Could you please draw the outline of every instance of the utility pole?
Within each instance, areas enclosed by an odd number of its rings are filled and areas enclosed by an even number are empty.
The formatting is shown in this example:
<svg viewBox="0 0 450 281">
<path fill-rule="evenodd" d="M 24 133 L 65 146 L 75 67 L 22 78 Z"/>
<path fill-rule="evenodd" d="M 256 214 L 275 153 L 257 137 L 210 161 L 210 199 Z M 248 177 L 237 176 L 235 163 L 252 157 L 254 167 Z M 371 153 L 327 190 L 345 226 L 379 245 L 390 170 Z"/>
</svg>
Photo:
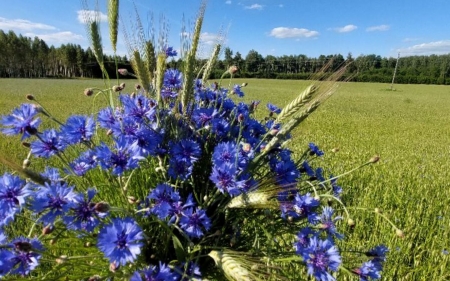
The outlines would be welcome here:
<svg viewBox="0 0 450 281">
<path fill-rule="evenodd" d="M 398 57 L 396 63 L 394 72 L 391 84 L 391 92 L 393 89 L 393 85 L 394 83 L 397 70 L 400 56 L 400 53 L 398 53 Z"/>
</svg>

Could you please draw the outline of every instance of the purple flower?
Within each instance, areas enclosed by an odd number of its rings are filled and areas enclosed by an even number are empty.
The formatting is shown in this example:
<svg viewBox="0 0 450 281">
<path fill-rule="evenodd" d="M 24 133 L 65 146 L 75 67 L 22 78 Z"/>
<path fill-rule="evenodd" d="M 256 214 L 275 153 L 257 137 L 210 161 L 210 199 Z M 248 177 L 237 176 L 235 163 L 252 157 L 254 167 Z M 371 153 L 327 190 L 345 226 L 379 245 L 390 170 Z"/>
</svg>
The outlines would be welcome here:
<svg viewBox="0 0 450 281">
<path fill-rule="evenodd" d="M 310 244 L 310 241 L 312 237 L 318 237 L 318 233 L 310 228 L 311 227 L 305 227 L 301 229 L 301 230 L 297 235 L 297 242 L 294 243 L 294 248 L 296 252 L 296 254 L 302 256 L 309 253 L 306 252 Z"/>
<path fill-rule="evenodd" d="M 168 57 L 173 57 L 177 56 L 177 51 L 173 49 L 173 47 L 167 46 L 164 50 L 167 58 Z"/>
<path fill-rule="evenodd" d="M 69 117 L 66 122 L 66 124 L 61 127 L 61 135 L 68 144 L 74 144 L 89 141 L 93 135 L 95 130 L 95 125 L 94 121 L 92 117 L 83 116 L 79 115 L 75 115 Z"/>
<path fill-rule="evenodd" d="M 164 77 L 163 86 L 170 89 L 179 89 L 182 87 L 183 81 L 183 73 L 175 69 L 167 69 L 164 74 Z"/>
<path fill-rule="evenodd" d="M 2 116 L 0 123 L 2 125 L 10 128 L 4 128 L 0 131 L 6 135 L 17 135 L 22 134 L 21 141 L 37 133 L 37 129 L 40 123 L 40 118 L 34 118 L 38 113 L 38 111 L 34 105 L 30 104 L 22 104 L 19 108 L 15 108 L 11 115 Z"/>
<path fill-rule="evenodd" d="M 146 269 L 134 272 L 134 273 L 131 278 L 130 281 L 174 281 L 179 279 L 179 277 L 176 273 L 172 272 L 168 266 L 160 262 L 158 266 L 150 266 Z"/>
<path fill-rule="evenodd" d="M 80 230 L 84 230 L 88 232 L 92 232 L 96 226 L 100 223 L 99 219 L 104 218 L 107 214 L 105 209 L 100 207 L 100 204 L 103 204 L 104 207 L 106 203 L 97 203 L 97 204 L 91 201 L 97 192 L 95 189 L 88 189 L 85 196 L 81 194 L 76 195 L 74 199 L 74 205 L 70 212 L 64 218 L 65 223 L 69 229 Z"/>
<path fill-rule="evenodd" d="M 382 270 L 377 264 L 372 261 L 368 261 L 363 263 L 361 267 L 353 270 L 353 272 L 359 276 L 360 277 L 360 281 L 363 281 L 376 280 L 381 278 L 381 274 L 380 271 Z"/>
<path fill-rule="evenodd" d="M 319 228 L 322 230 L 327 233 L 327 234 L 330 239 L 333 235 L 334 236 L 339 239 L 341 239 L 344 237 L 342 234 L 338 233 L 336 227 L 335 222 L 342 219 L 342 217 L 338 216 L 334 218 L 333 219 L 334 209 L 328 206 L 325 206 L 321 215 L 320 214 L 319 223 L 320 221 Z"/>
<path fill-rule="evenodd" d="M 201 149 L 198 143 L 192 140 L 181 140 L 171 146 L 170 151 L 171 156 L 177 161 L 180 161 L 192 164 L 198 160 L 198 159 L 201 155 Z"/>
<path fill-rule="evenodd" d="M 237 162 L 238 153 L 235 142 L 222 142 L 224 143 L 219 143 L 214 149 L 214 151 L 212 157 L 212 161 L 215 166 L 221 166 L 225 164 L 230 164 L 235 165 Z"/>
<path fill-rule="evenodd" d="M 234 85 L 233 88 L 232 93 L 237 95 L 239 97 L 244 97 L 244 94 L 241 89 L 241 86 L 237 85 Z"/>
<path fill-rule="evenodd" d="M 309 275 L 313 275 L 317 280 L 324 281 L 333 281 L 336 279 L 328 271 L 337 271 L 341 263 L 341 258 L 337 249 L 335 245 L 334 246 L 330 240 L 320 240 L 316 237 L 312 237 L 309 242 L 309 246 L 304 250 L 303 257 L 307 267 L 307 271 Z"/>
<path fill-rule="evenodd" d="M 61 152 L 65 149 L 66 145 L 63 143 L 61 135 L 54 130 L 55 129 L 45 130 L 42 134 L 37 135 L 39 139 L 31 143 L 31 153 L 38 157 L 48 158 Z"/>
<path fill-rule="evenodd" d="M 19 237 L 10 243 L 6 245 L 5 249 L 0 249 L 0 276 L 8 274 L 18 274 L 23 276 L 28 274 L 30 271 L 35 269 L 38 265 L 41 254 L 40 254 L 44 249 L 41 242 L 36 239 L 31 239 L 23 237 Z"/>
<path fill-rule="evenodd" d="M 153 206 L 150 210 L 150 212 L 156 215 L 160 220 L 164 220 L 172 211 L 172 207 L 174 203 L 180 201 L 180 197 L 178 192 L 174 191 L 174 190 L 170 185 L 166 184 L 159 184 L 152 191 L 148 197 L 150 199 L 154 201 Z"/>
<path fill-rule="evenodd" d="M 304 195 L 300 195 L 297 193 L 292 204 L 291 202 L 287 203 L 281 202 L 280 206 L 282 211 L 282 217 L 289 216 L 296 219 L 301 218 L 307 218 L 310 223 L 315 223 L 320 218 L 314 210 L 319 206 L 320 202 L 313 197 L 308 193 Z"/>
<path fill-rule="evenodd" d="M 195 212 L 193 212 L 193 208 L 189 208 L 183 212 L 182 216 L 180 220 L 180 226 L 186 233 L 190 238 L 199 238 L 203 236 L 203 229 L 209 230 L 211 226 L 211 221 L 207 216 L 205 211 L 197 208 Z"/>
<path fill-rule="evenodd" d="M 319 149 L 318 146 L 311 142 L 310 144 L 309 142 L 310 155 L 315 155 L 319 156 L 319 157 L 324 155 L 324 152 Z"/>
<path fill-rule="evenodd" d="M 139 94 L 134 97 L 129 95 L 121 94 L 120 96 L 120 100 L 123 106 L 124 115 L 130 118 L 139 124 L 141 124 L 145 120 L 153 121 L 155 117 L 156 112 L 154 106 L 156 103 L 152 100 L 149 99 L 143 95 Z"/>
<path fill-rule="evenodd" d="M 270 117 L 273 113 L 279 114 L 281 111 L 281 109 L 274 105 L 270 103 L 267 104 L 267 109 L 268 109 L 270 113 Z"/>
<path fill-rule="evenodd" d="M 76 195 L 73 191 L 73 187 L 67 185 L 67 183 L 61 182 L 53 182 L 49 183 L 45 183 L 45 186 L 41 186 L 39 190 L 36 192 L 36 196 L 33 201 L 31 205 L 30 209 L 37 213 L 43 213 L 39 220 L 45 224 L 43 225 L 53 224 L 55 220 L 58 216 L 64 216 L 74 205 Z"/>
<path fill-rule="evenodd" d="M 123 218 L 125 219 L 116 218 L 109 224 L 101 228 L 98 238 L 98 247 L 110 261 L 111 263 L 115 263 L 118 265 L 124 265 L 128 262 L 133 262 L 141 252 L 143 233 L 138 224 L 132 218 Z"/>
<path fill-rule="evenodd" d="M 142 158 L 132 149 L 131 144 L 128 139 L 124 137 L 121 137 L 115 140 L 115 150 L 113 151 L 107 146 L 105 144 L 101 144 L 95 151 L 95 155 L 98 162 L 103 169 L 108 169 L 112 168 L 112 173 L 115 175 L 120 175 L 126 170 L 132 169 L 138 167 L 138 161 Z"/>
<path fill-rule="evenodd" d="M 240 194 L 243 190 L 245 186 L 245 180 L 238 181 L 236 178 L 236 172 L 237 170 L 234 164 L 226 163 L 220 166 L 214 166 L 211 174 L 210 179 L 221 192 L 230 194 L 232 196 L 236 196 Z"/>
<path fill-rule="evenodd" d="M 0 227 L 9 223 L 12 219 L 16 213 L 20 212 L 21 208 L 25 203 L 25 199 L 31 194 L 31 191 L 26 183 L 18 177 L 13 175 L 6 173 L 0 177 Z"/>
</svg>

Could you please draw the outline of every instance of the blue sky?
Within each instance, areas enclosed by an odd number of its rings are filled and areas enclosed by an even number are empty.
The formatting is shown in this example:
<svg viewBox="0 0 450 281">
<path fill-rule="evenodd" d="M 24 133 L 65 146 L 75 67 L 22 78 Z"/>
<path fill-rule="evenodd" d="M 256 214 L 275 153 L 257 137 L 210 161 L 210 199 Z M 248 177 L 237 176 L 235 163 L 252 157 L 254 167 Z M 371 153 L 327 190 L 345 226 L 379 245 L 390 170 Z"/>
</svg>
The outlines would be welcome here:
<svg viewBox="0 0 450 281">
<path fill-rule="evenodd" d="M 219 41 L 235 53 L 239 51 L 244 58 L 252 48 L 263 56 L 270 55 L 278 56 L 304 54 L 311 57 L 341 53 L 345 57 L 349 52 L 355 57 L 363 54 L 376 54 L 385 57 L 396 57 L 398 52 L 403 56 L 413 55 L 450 54 L 450 0 L 367 0 L 208 0 L 202 32 L 202 51 L 205 55 L 210 52 L 212 44 Z M 57 46 L 67 43 L 79 44 L 86 49 L 89 45 L 82 15 L 83 8 L 95 9 L 96 1 L 86 0 L 87 6 L 78 0 L 0 0 L 0 29 L 6 31 L 10 30 L 31 37 L 37 36 L 45 40 L 48 44 Z M 192 26 L 201 3 L 199 0 L 120 0 L 121 22 L 120 31 L 125 27 L 131 36 L 133 32 L 134 5 L 145 27 L 153 27 L 156 40 L 160 30 L 164 30 L 161 21 L 168 27 L 168 44 L 180 49 L 180 36 L 183 26 L 188 32 L 192 30 Z M 106 16 L 107 12 L 106 0 L 99 0 L 98 4 L 101 19 L 106 20 L 101 26 L 104 50 L 111 54 Z M 123 35 L 119 35 L 118 53 L 127 56 L 127 46 L 124 41 Z M 147 20 L 153 15 L 153 25 Z"/>
</svg>

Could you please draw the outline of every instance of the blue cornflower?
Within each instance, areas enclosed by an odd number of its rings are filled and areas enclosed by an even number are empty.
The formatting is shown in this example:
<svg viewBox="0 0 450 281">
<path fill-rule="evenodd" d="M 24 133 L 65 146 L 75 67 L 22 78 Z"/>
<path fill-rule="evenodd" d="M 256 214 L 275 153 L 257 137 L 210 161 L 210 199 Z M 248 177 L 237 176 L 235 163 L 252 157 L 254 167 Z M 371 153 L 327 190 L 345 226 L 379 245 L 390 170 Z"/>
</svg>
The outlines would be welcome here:
<svg viewBox="0 0 450 281">
<path fill-rule="evenodd" d="M 159 266 L 150 266 L 146 269 L 134 272 L 134 273 L 130 279 L 130 281 L 174 281 L 179 279 L 179 275 L 171 271 L 169 267 L 163 263 L 159 262 Z"/>
<path fill-rule="evenodd" d="M 39 134 L 39 139 L 31 143 L 31 153 L 38 157 L 48 158 L 61 152 L 65 149 L 66 145 L 63 141 L 62 137 L 55 129 L 45 130 L 42 134 Z"/>
<path fill-rule="evenodd" d="M 342 187 L 338 185 L 337 184 L 337 178 L 333 178 L 332 174 L 330 177 L 330 185 L 331 183 L 333 193 L 335 197 L 340 198 L 340 196 L 342 192 Z"/>
<path fill-rule="evenodd" d="M 293 161 L 280 161 L 275 158 L 272 158 L 270 162 L 270 166 L 271 170 L 275 173 L 276 177 L 276 182 L 280 185 L 289 185 L 295 183 L 296 183 L 300 173 L 295 164 Z"/>
<path fill-rule="evenodd" d="M 237 85 L 234 85 L 233 87 L 232 94 L 236 94 L 239 97 L 244 97 L 244 94 L 241 89 L 241 86 Z"/>
<path fill-rule="evenodd" d="M 36 193 L 33 201 L 30 208 L 32 210 L 36 213 L 43 213 L 39 220 L 45 224 L 43 225 L 53 224 L 57 216 L 65 216 L 70 209 L 75 206 L 75 201 L 76 193 L 73 192 L 73 187 L 64 182 L 52 182 L 50 183 L 46 182 L 45 186 L 41 186 L 39 190 Z"/>
<path fill-rule="evenodd" d="M 173 57 L 177 56 L 177 51 L 172 48 L 174 47 L 167 46 L 164 50 L 167 57 Z"/>
<path fill-rule="evenodd" d="M 131 118 L 140 124 L 145 120 L 153 121 L 155 119 L 156 113 L 154 106 L 156 104 L 153 100 L 149 100 L 148 98 L 141 94 L 134 96 L 123 94 L 121 94 L 119 98 L 123 106 L 124 115 Z"/>
<path fill-rule="evenodd" d="M 74 144 L 89 141 L 93 135 L 95 130 L 95 123 L 93 117 L 91 116 L 74 115 L 69 117 L 66 122 L 66 124 L 61 127 L 61 135 L 68 144 Z"/>
<path fill-rule="evenodd" d="M 201 273 L 199 268 L 197 264 L 193 262 L 188 262 L 190 263 L 184 264 L 184 269 L 179 270 L 183 272 L 182 278 L 179 280 L 182 281 L 198 281 L 202 280 L 201 277 Z"/>
<path fill-rule="evenodd" d="M 273 113 L 279 114 L 281 111 L 281 109 L 274 105 L 270 103 L 267 103 L 267 108 L 269 111 L 269 113 L 271 117 Z"/>
<path fill-rule="evenodd" d="M 388 247 L 387 247 L 384 245 L 379 245 L 375 247 L 366 252 L 366 256 L 374 258 L 371 260 L 375 263 L 379 263 L 380 264 L 386 261 L 386 255 L 389 251 Z"/>
<path fill-rule="evenodd" d="M 179 201 L 180 199 L 179 193 L 173 189 L 170 185 L 166 184 L 159 184 L 152 190 L 148 198 L 153 200 L 153 206 L 150 210 L 150 212 L 156 215 L 160 220 L 164 220 L 172 211 L 172 207 L 174 203 Z"/>
<path fill-rule="evenodd" d="M 344 237 L 342 234 L 338 233 L 336 227 L 335 222 L 342 219 L 342 217 L 338 216 L 334 218 L 333 219 L 334 209 L 328 206 L 324 206 L 322 214 L 320 216 L 319 220 L 320 224 L 318 225 L 320 229 L 326 232 L 330 239 L 333 235 L 334 236 L 339 239 L 341 239 Z"/>
<path fill-rule="evenodd" d="M 170 153 L 173 158 L 177 161 L 180 161 L 192 164 L 198 160 L 201 155 L 201 149 L 198 143 L 193 140 L 190 140 L 184 139 L 172 145 L 170 149 Z"/>
<path fill-rule="evenodd" d="M 217 145 L 214 149 L 214 151 L 212 157 L 212 161 L 215 166 L 221 166 L 225 164 L 230 164 L 234 165 L 237 164 L 238 151 L 237 150 L 236 144 L 233 142 L 222 142 Z"/>
<path fill-rule="evenodd" d="M 116 116 L 110 106 L 99 111 L 98 115 L 97 116 L 97 120 L 101 128 L 110 129 L 117 124 Z"/>
<path fill-rule="evenodd" d="M 222 138 L 226 136 L 230 130 L 230 126 L 229 122 L 222 118 L 215 118 L 217 119 L 213 119 L 211 123 L 212 125 L 212 133 L 219 138 Z"/>
<path fill-rule="evenodd" d="M 318 237 L 318 233 L 310 228 L 311 227 L 305 227 L 301 229 L 301 230 L 297 235 L 297 242 L 294 243 L 294 248 L 296 252 L 297 256 L 298 255 L 302 256 L 309 253 L 306 252 L 310 244 L 310 241 L 312 237 Z"/>
<path fill-rule="evenodd" d="M 60 182 L 64 180 L 61 176 L 58 169 L 53 167 L 50 167 L 46 166 L 44 172 L 41 173 L 41 177 L 42 176 L 49 181 L 53 183 L 54 182 Z"/>
<path fill-rule="evenodd" d="M 183 81 L 183 73 L 176 69 L 167 69 L 164 74 L 163 86 L 170 89 L 179 89 L 182 87 Z"/>
<path fill-rule="evenodd" d="M 145 157 L 149 155 L 155 156 L 157 149 L 160 145 L 162 141 L 162 135 L 155 131 L 146 127 L 139 127 L 135 132 L 133 136 L 128 136 L 132 143 L 131 149 L 141 156 Z"/>
<path fill-rule="evenodd" d="M 17 135 L 22 134 L 21 141 L 37 133 L 37 129 L 41 121 L 39 117 L 35 118 L 39 112 L 35 106 L 31 104 L 22 104 L 19 108 L 15 108 L 11 114 L 2 117 L 0 124 L 6 127 L 11 127 L 1 129 L 2 133 L 6 135 Z"/>
<path fill-rule="evenodd" d="M 200 109 L 195 109 L 192 114 L 192 119 L 195 123 L 196 124 L 196 128 L 201 128 L 205 126 L 207 124 L 217 115 L 217 111 L 215 109 L 211 108 L 198 108 Z"/>
<path fill-rule="evenodd" d="M 282 212 L 282 217 L 289 216 L 295 219 L 300 218 L 307 218 L 310 223 L 314 223 L 318 221 L 319 217 L 317 213 L 313 211 L 320 205 L 320 202 L 309 194 L 301 195 L 297 193 L 292 203 L 286 203 L 282 202 L 280 205 Z"/>
<path fill-rule="evenodd" d="M 302 165 L 301 169 L 299 170 L 303 173 L 307 173 L 305 174 L 310 177 L 311 179 L 311 177 L 315 177 L 315 173 L 313 169 L 306 160 L 304 161 L 303 161 L 301 165 Z"/>
<path fill-rule="evenodd" d="M 171 206 L 171 209 L 169 213 L 170 218 L 168 224 L 169 222 L 169 225 L 177 221 L 178 218 L 181 218 L 183 211 L 188 208 L 194 207 L 196 206 L 195 202 L 191 193 L 190 193 L 184 203 L 181 201 L 173 202 Z"/>
<path fill-rule="evenodd" d="M 23 180 L 16 176 L 6 173 L 0 177 L 0 227 L 5 225 L 12 221 L 16 213 L 20 212 L 21 208 L 25 203 L 25 199 L 32 193 L 28 186 Z"/>
<path fill-rule="evenodd" d="M 245 186 L 245 180 L 238 181 L 236 178 L 236 174 L 237 170 L 234 164 L 229 163 L 225 163 L 220 166 L 214 166 L 211 174 L 209 178 L 222 193 L 227 193 L 232 196 L 236 196 L 240 194 L 243 190 Z"/>
<path fill-rule="evenodd" d="M 168 174 L 172 179 L 176 179 L 185 180 L 192 174 L 193 169 L 193 165 L 190 163 L 172 158 L 169 161 L 169 165 Z"/>
<path fill-rule="evenodd" d="M 70 162 L 71 171 L 77 175 L 78 176 L 82 176 L 88 172 L 90 170 L 96 167 L 97 163 L 95 160 L 94 155 L 95 157 L 95 152 L 92 150 L 88 150 L 83 153 L 71 163 Z"/>
<path fill-rule="evenodd" d="M 211 222 L 207 215 L 205 211 L 197 208 L 195 212 L 193 212 L 193 208 L 189 208 L 183 212 L 180 221 L 180 226 L 186 233 L 190 238 L 199 238 L 203 236 L 203 229 L 209 230 L 211 226 Z"/>
<path fill-rule="evenodd" d="M 131 218 L 125 218 L 123 219 L 117 218 L 112 220 L 112 223 L 102 227 L 98 236 L 98 247 L 111 262 L 117 265 L 124 265 L 128 262 L 133 262 L 141 252 L 141 248 L 144 244 L 140 242 L 144 237 L 142 231 L 138 224 Z"/>
<path fill-rule="evenodd" d="M 309 142 L 310 155 L 324 156 L 324 152 L 319 149 L 318 146 L 311 142 L 310 144 Z"/>
<path fill-rule="evenodd" d="M 130 141 L 123 136 L 115 139 L 115 150 L 113 151 L 106 145 L 102 143 L 95 151 L 96 159 L 100 165 L 104 169 L 108 169 L 112 168 L 112 173 L 115 175 L 120 175 L 126 170 L 132 169 L 138 167 L 138 161 L 142 158 L 132 149 Z"/>
<path fill-rule="evenodd" d="M 100 223 L 100 219 L 105 217 L 107 214 L 107 204 L 102 202 L 97 204 L 91 201 L 97 192 L 95 189 L 88 189 L 85 196 L 81 194 L 76 195 L 74 199 L 74 206 L 68 214 L 64 218 L 65 223 L 69 229 L 80 230 L 84 230 L 88 232 L 92 232 L 96 226 Z"/>
<path fill-rule="evenodd" d="M 336 279 L 328 271 L 337 271 L 341 263 L 341 258 L 337 249 L 335 245 L 329 240 L 320 240 L 316 237 L 312 237 L 309 242 L 309 246 L 304 250 L 303 257 L 307 267 L 307 271 L 309 275 L 313 275 L 317 280 L 324 281 L 333 281 Z"/>
<path fill-rule="evenodd" d="M 372 261 L 368 261 L 363 263 L 361 267 L 353 270 L 353 272 L 359 276 L 360 277 L 360 281 L 363 281 L 376 280 L 381 278 L 381 272 L 380 274 L 381 269 L 379 266 Z"/>
<path fill-rule="evenodd" d="M 38 266 L 41 256 L 40 252 L 44 250 L 42 243 L 37 239 L 31 239 L 23 237 L 19 237 L 10 243 L 6 245 L 5 249 L 0 250 L 0 276 L 8 274 L 16 274 L 24 276 L 28 274 Z"/>
</svg>

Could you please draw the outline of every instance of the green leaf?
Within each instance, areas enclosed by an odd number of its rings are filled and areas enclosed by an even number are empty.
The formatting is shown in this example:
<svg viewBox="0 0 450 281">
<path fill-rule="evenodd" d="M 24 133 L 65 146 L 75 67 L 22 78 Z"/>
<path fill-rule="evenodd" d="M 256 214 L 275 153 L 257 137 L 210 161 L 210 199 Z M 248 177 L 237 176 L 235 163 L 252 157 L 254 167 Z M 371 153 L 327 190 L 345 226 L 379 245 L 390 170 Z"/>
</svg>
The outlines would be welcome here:
<svg viewBox="0 0 450 281">
<path fill-rule="evenodd" d="M 183 246 L 178 238 L 174 235 L 172 237 L 173 243 L 175 250 L 175 251 L 178 261 L 183 262 L 186 260 L 186 254 L 184 249 Z"/>
</svg>

